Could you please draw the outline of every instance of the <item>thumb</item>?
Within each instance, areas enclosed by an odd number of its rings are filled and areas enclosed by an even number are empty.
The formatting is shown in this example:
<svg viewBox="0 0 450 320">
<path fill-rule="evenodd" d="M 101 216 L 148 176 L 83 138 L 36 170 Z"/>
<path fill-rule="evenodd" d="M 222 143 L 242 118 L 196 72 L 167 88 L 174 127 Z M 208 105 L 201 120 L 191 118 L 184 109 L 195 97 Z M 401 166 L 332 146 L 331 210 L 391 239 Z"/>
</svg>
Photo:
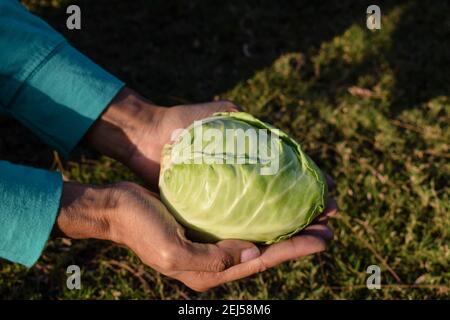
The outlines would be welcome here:
<svg viewBox="0 0 450 320">
<path fill-rule="evenodd" d="M 260 257 L 261 253 L 258 247 L 254 244 L 250 242 L 238 240 L 225 240 L 217 243 L 216 245 L 223 250 L 233 257 L 234 265 L 248 261 Z"/>
<path fill-rule="evenodd" d="M 238 105 L 228 100 L 219 100 L 217 101 L 209 102 L 202 104 L 201 105 L 205 106 L 209 113 L 213 111 L 212 113 L 217 112 L 237 112 L 242 111 L 242 108 Z"/>
<path fill-rule="evenodd" d="M 225 240 L 212 244 L 206 244 L 191 242 L 188 249 L 190 252 L 190 262 L 183 269 L 187 271 L 195 271 L 220 272 L 233 266 L 259 257 L 261 253 L 257 246 L 250 242 L 238 240 Z"/>
</svg>

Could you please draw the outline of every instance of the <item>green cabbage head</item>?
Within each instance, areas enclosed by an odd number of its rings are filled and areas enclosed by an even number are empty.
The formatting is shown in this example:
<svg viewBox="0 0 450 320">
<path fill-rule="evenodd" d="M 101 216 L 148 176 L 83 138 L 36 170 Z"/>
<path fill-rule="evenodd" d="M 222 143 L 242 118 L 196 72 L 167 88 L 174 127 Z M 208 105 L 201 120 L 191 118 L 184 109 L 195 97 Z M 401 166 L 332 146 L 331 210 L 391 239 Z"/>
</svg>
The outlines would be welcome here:
<svg viewBox="0 0 450 320">
<path fill-rule="evenodd" d="M 166 145 L 163 150 L 159 183 L 162 200 L 179 222 L 189 229 L 194 240 L 210 242 L 226 239 L 238 239 L 267 244 L 274 243 L 290 237 L 304 228 L 318 215 L 324 210 L 327 193 L 327 186 L 322 172 L 316 165 L 302 150 L 299 144 L 286 134 L 244 112 L 216 113 L 211 117 L 195 123 L 177 135 L 173 143 Z"/>
</svg>

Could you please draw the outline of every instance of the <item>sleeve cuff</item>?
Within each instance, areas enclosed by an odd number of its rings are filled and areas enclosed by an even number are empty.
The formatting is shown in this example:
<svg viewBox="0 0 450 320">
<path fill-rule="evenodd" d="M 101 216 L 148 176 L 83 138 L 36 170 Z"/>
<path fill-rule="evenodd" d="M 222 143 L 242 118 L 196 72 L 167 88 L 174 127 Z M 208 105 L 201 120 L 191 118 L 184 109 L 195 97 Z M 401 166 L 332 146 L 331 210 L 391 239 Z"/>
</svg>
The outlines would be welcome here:
<svg viewBox="0 0 450 320">
<path fill-rule="evenodd" d="M 104 70 L 64 41 L 53 50 L 46 58 L 32 73 L 23 84 L 10 107 L 17 119 L 26 125 L 48 144 L 59 151 L 67 157 L 118 92 L 123 88 L 124 83 Z"/>
<path fill-rule="evenodd" d="M 37 261 L 43 250 L 55 222 L 59 207 L 62 190 L 62 180 L 59 173 L 17 165 L 4 161 L 0 161 L 0 257 L 30 267 Z"/>
</svg>

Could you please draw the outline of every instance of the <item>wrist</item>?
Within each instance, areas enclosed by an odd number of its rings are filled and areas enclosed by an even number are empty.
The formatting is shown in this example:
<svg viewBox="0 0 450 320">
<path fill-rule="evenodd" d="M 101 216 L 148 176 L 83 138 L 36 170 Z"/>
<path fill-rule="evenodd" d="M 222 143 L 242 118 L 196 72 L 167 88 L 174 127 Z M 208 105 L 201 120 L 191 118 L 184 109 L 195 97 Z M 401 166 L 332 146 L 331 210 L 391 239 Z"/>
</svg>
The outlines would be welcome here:
<svg viewBox="0 0 450 320">
<path fill-rule="evenodd" d="M 150 103 L 131 89 L 124 88 L 115 97 L 89 131 L 86 137 L 89 143 L 93 148 L 101 153 L 127 164 L 136 152 L 140 139 L 150 132 L 154 132 L 158 122 L 158 118 L 162 108 Z"/>
<path fill-rule="evenodd" d="M 113 197 L 113 192 L 111 187 L 99 187 L 74 183 L 65 182 L 60 202 L 60 210 L 56 220 L 53 232 L 53 236 L 60 236 L 75 239 L 84 239 L 91 238 L 108 240 L 111 239 L 112 227 L 114 221 L 114 217 L 119 206 L 117 197 Z"/>
</svg>

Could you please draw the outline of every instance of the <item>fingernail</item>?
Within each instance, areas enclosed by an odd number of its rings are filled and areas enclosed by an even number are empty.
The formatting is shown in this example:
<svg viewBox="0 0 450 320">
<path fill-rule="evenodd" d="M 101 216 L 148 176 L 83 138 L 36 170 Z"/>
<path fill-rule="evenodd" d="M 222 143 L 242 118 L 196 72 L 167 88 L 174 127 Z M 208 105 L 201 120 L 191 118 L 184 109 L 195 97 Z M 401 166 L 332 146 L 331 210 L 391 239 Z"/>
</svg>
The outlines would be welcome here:
<svg viewBox="0 0 450 320">
<path fill-rule="evenodd" d="M 254 259 L 260 256 L 260 252 L 258 248 L 257 247 L 253 247 L 243 250 L 241 253 L 241 263 L 243 263 Z"/>
</svg>

